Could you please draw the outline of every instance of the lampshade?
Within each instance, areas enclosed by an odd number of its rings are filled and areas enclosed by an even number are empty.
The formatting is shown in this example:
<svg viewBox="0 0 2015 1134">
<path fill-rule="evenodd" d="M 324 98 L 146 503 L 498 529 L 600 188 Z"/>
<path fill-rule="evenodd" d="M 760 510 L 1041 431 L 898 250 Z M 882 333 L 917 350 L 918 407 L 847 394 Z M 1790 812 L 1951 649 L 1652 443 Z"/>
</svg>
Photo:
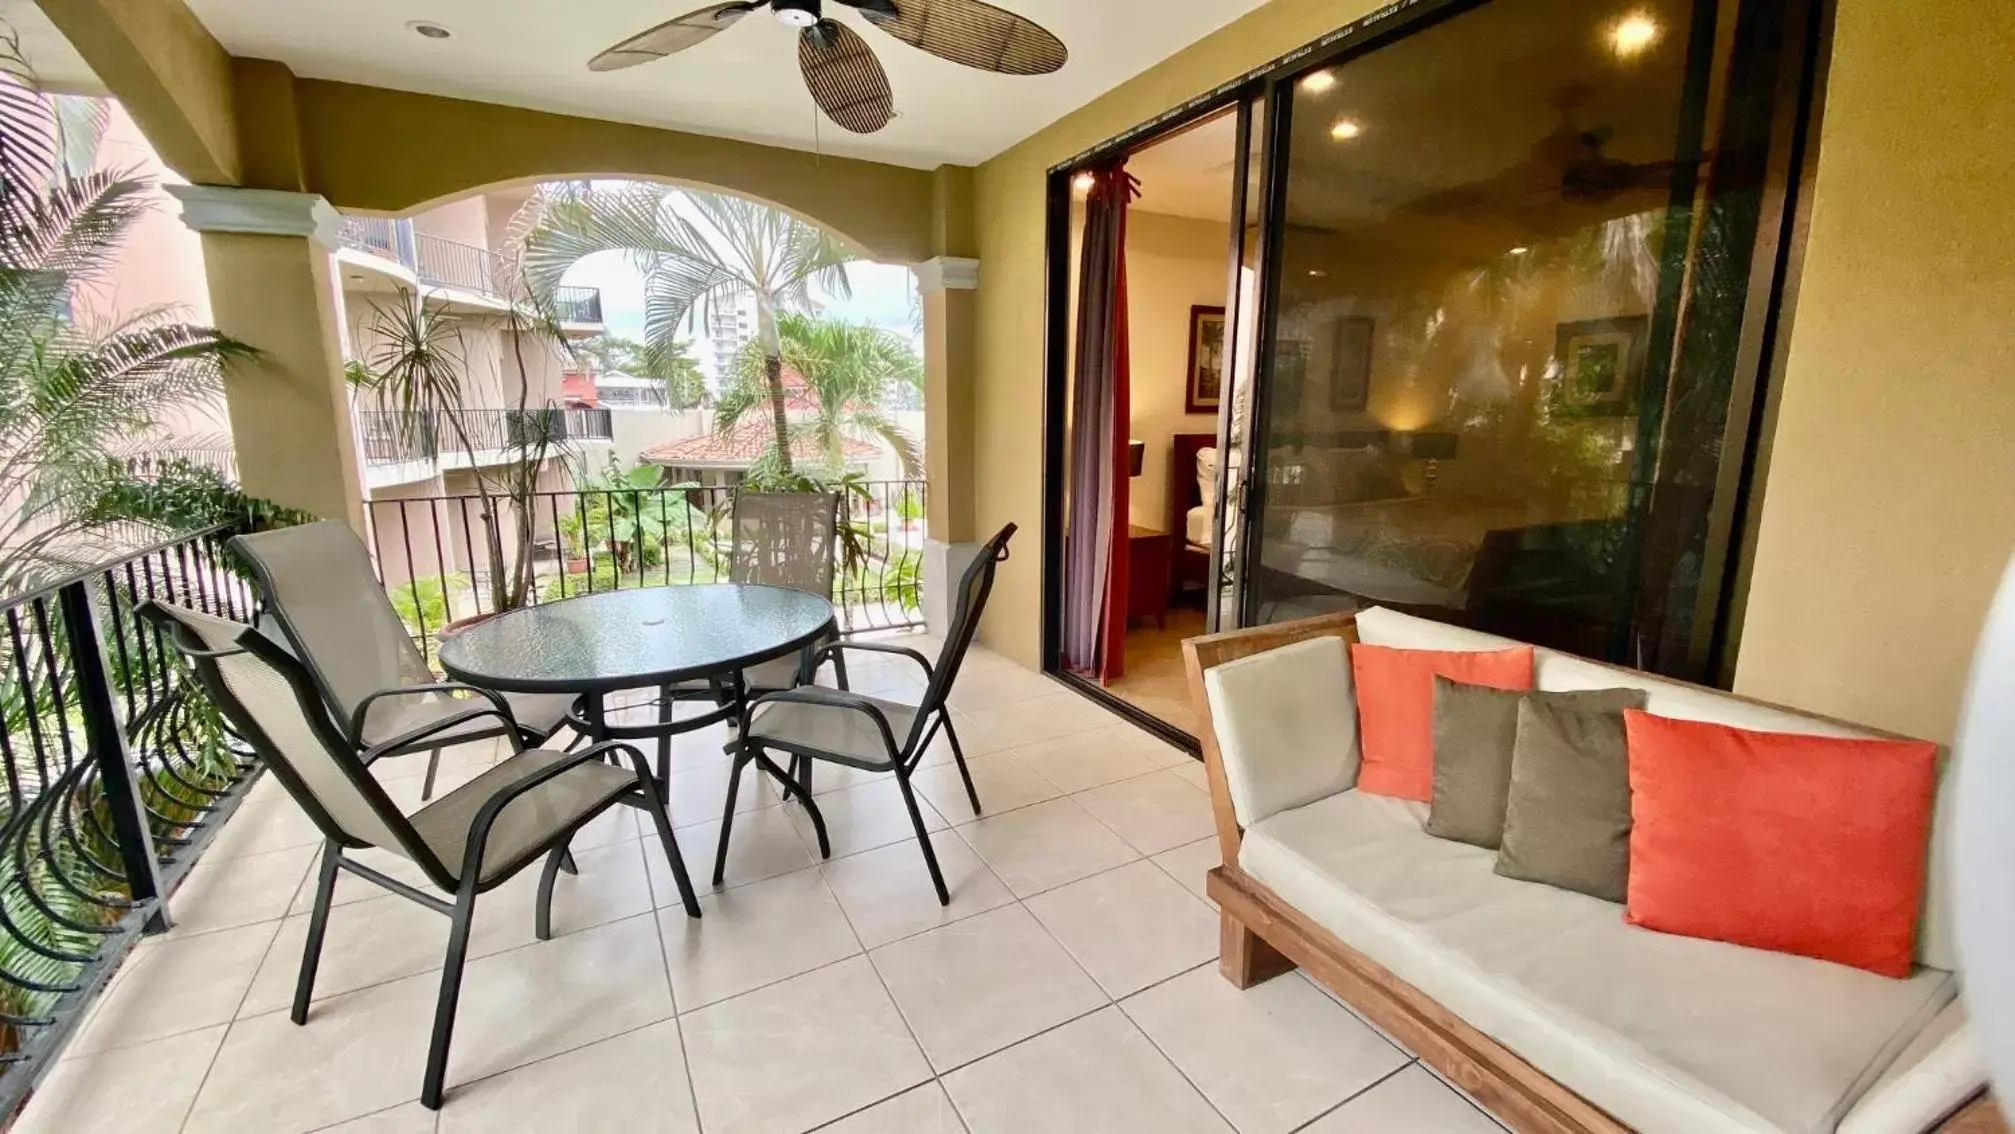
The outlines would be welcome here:
<svg viewBox="0 0 2015 1134">
<path fill-rule="evenodd" d="M 1448 460 L 1456 457 L 1458 449 L 1458 434 L 1444 432 L 1419 432 L 1404 435 L 1400 438 L 1402 451 L 1415 459 L 1430 460 Z"/>
<path fill-rule="evenodd" d="M 1137 440 L 1129 440 L 1129 478 L 1136 478 L 1142 475 L 1144 470 L 1145 443 Z"/>
</svg>

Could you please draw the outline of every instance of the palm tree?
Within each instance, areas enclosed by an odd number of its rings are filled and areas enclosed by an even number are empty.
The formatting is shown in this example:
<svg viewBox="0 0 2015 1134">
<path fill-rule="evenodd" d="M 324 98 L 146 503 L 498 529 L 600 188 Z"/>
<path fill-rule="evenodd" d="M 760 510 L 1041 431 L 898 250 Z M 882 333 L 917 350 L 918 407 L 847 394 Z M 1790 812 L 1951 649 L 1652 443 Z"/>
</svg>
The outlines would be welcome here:
<svg viewBox="0 0 2015 1134">
<path fill-rule="evenodd" d="M 703 317 L 716 304 L 752 299 L 757 310 L 757 342 L 763 350 L 764 376 L 781 470 L 789 475 L 791 466 L 778 318 L 814 310 L 813 287 L 840 297 L 851 295 L 844 265 L 859 259 L 834 236 L 781 210 L 741 198 L 706 192 L 632 184 L 600 189 L 569 184 L 542 189 L 537 222 L 525 243 L 524 262 L 533 286 L 550 293 L 573 264 L 600 251 L 625 252 L 646 279 L 646 339 L 652 348 L 665 351 L 696 312 Z"/>
<path fill-rule="evenodd" d="M 802 375 L 817 404 L 817 417 L 800 428 L 813 439 L 835 475 L 844 469 L 844 442 L 851 437 L 878 437 L 894 449 L 907 477 L 918 477 L 923 460 L 917 439 L 902 429 L 884 407 L 895 389 L 920 389 L 923 380 L 922 361 L 904 338 L 877 326 L 787 312 L 776 319 L 782 364 Z M 735 358 L 716 412 L 716 429 L 727 433 L 766 396 L 767 359 L 760 345 L 752 343 Z"/>
<path fill-rule="evenodd" d="M 12 37 L 0 33 L 0 590 L 6 591 L 94 558 L 122 518 L 95 505 L 135 482 L 128 462 L 112 459 L 149 434 L 170 411 L 200 403 L 220 391 L 222 367 L 255 352 L 211 329 L 188 325 L 173 308 L 148 308 L 104 326 L 85 326 L 72 315 L 72 296 L 103 281 L 136 220 L 149 209 L 150 182 L 111 172 L 75 172 L 65 161 L 79 152 L 53 101 L 37 89 Z"/>
</svg>

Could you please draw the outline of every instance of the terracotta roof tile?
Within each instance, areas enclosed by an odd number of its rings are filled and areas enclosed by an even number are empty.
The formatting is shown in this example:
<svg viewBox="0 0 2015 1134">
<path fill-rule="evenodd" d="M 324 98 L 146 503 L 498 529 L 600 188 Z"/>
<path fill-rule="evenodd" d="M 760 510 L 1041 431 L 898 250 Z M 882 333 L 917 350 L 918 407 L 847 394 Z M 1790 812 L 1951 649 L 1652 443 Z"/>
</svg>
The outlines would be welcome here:
<svg viewBox="0 0 2015 1134">
<path fill-rule="evenodd" d="M 744 466 L 754 464 L 772 444 L 774 435 L 770 421 L 766 417 L 742 422 L 726 434 L 711 432 L 655 446 L 642 452 L 641 459 L 648 463 L 675 467 L 692 466 Z M 844 455 L 853 460 L 872 459 L 880 451 L 872 444 L 849 438 L 843 442 Z M 792 443 L 792 457 L 797 460 L 814 461 L 822 455 L 814 439 L 802 437 Z"/>
</svg>

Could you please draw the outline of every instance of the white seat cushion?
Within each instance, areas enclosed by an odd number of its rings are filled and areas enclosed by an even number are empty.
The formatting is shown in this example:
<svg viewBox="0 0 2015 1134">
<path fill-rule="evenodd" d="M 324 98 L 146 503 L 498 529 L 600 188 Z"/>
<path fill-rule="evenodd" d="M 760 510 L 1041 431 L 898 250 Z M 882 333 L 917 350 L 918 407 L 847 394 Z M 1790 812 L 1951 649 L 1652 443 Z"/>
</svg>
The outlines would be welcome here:
<svg viewBox="0 0 2015 1134">
<path fill-rule="evenodd" d="M 1827 1133 L 1956 994 L 1956 980 L 1946 971 L 1923 969 L 1902 982 L 1836 964 L 1654 932 L 1624 924 L 1621 907 L 1573 892 L 1498 877 L 1492 851 L 1430 837 L 1421 830 L 1427 806 L 1349 791 L 1272 817 L 1246 831 L 1239 866 L 1320 925 L 1583 1097 L 1646 1134 L 1703 1134 L 1716 1131 Z"/>
</svg>

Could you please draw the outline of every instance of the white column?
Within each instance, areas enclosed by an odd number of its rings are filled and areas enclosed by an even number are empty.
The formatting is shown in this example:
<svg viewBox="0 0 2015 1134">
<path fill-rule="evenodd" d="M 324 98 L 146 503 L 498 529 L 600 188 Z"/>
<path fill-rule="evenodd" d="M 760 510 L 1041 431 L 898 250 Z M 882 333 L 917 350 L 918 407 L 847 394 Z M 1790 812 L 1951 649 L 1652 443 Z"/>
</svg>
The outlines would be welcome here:
<svg viewBox="0 0 2015 1134">
<path fill-rule="evenodd" d="M 949 625 L 951 589 L 979 549 L 974 510 L 975 425 L 974 416 L 976 293 L 980 280 L 979 260 L 942 256 L 916 266 L 925 317 L 926 463 L 930 498 L 923 582 L 923 610 L 930 632 L 942 637 Z"/>
</svg>

